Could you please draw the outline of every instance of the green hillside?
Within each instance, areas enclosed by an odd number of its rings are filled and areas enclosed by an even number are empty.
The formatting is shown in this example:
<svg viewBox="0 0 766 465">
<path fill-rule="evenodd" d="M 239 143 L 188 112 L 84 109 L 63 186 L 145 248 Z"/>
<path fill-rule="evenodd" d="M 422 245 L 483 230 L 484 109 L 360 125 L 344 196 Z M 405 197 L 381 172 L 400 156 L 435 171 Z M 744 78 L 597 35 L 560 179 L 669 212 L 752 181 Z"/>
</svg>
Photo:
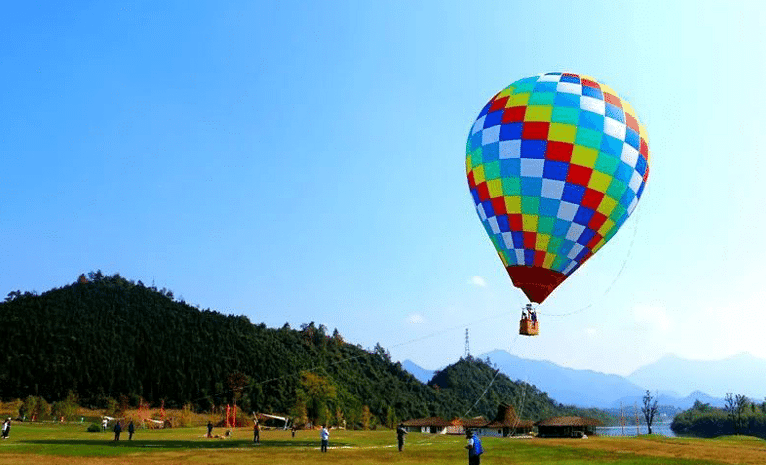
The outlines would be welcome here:
<svg viewBox="0 0 766 465">
<path fill-rule="evenodd" d="M 235 398 L 245 411 L 283 412 L 320 421 L 346 421 L 356 424 L 427 416 L 460 417 L 481 397 L 469 414 L 492 416 L 500 402 L 517 404 L 523 400 L 524 417 L 536 419 L 569 411 L 532 386 L 515 383 L 498 374 L 485 396 L 481 395 L 495 376 L 495 370 L 482 361 L 466 358 L 436 374 L 430 385 L 424 385 L 391 360 L 386 350 L 379 345 L 370 351 L 344 341 L 337 329 L 331 335 L 326 327 L 311 322 L 293 330 L 287 325 L 278 329 L 251 323 L 246 317 L 226 315 L 210 310 L 200 310 L 174 298 L 172 292 L 97 272 L 66 286 L 40 294 L 12 292 L 0 306 L 0 335 L 7 349 L 0 354 L 0 396 L 5 400 L 39 394 L 50 402 L 65 398 L 70 390 L 76 392 L 82 405 L 98 407 L 115 398 L 136 405 L 140 397 L 157 406 L 163 400 L 168 408 L 190 404 L 199 411 L 230 402 Z"/>
<path fill-rule="evenodd" d="M 606 424 L 612 423 L 614 419 L 607 412 L 597 409 L 584 409 L 559 404 L 533 385 L 523 382 L 513 382 L 506 376 L 479 359 L 467 357 L 437 372 L 428 385 L 438 386 L 440 390 L 452 393 L 455 397 L 469 401 L 465 408 L 471 408 L 470 412 L 462 411 L 461 416 L 473 416 L 482 415 L 491 419 L 496 414 L 498 405 L 502 403 L 513 405 L 519 415 L 526 419 L 538 420 L 554 416 L 564 416 L 568 415 L 585 416 L 599 419 Z"/>
</svg>

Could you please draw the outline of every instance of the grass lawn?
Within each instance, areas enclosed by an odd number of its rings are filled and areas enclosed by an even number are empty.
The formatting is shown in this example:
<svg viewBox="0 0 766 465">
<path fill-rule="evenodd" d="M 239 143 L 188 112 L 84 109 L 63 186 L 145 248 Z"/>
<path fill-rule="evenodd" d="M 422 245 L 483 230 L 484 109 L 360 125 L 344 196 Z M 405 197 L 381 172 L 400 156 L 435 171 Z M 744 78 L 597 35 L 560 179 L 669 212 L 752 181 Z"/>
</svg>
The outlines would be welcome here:
<svg viewBox="0 0 766 465">
<path fill-rule="evenodd" d="M 132 442 L 128 440 L 124 431 L 119 442 L 113 442 L 113 433 L 89 433 L 85 431 L 87 425 L 31 424 L 13 423 L 10 440 L 0 441 L 0 463 L 9 465 L 20 464 L 159 464 L 196 463 L 208 465 L 250 463 L 286 464 L 315 463 L 350 464 L 467 464 L 463 437 L 412 433 L 408 435 L 404 453 L 397 452 L 395 434 L 391 431 L 353 431 L 331 430 L 330 449 L 325 455 L 319 452 L 319 431 L 299 431 L 293 439 L 288 431 L 262 431 L 260 445 L 252 444 L 252 430 L 243 428 L 234 431 L 231 439 L 209 439 L 204 437 L 205 427 L 158 430 L 138 430 Z M 486 453 L 482 456 L 482 464 L 555 464 L 559 465 L 612 464 L 766 464 L 766 442 L 754 438 L 732 437 L 708 440 L 704 439 L 672 438 L 642 436 L 633 438 L 593 437 L 586 439 L 515 439 L 483 438 Z M 224 434 L 222 428 L 216 428 L 213 434 Z"/>
</svg>

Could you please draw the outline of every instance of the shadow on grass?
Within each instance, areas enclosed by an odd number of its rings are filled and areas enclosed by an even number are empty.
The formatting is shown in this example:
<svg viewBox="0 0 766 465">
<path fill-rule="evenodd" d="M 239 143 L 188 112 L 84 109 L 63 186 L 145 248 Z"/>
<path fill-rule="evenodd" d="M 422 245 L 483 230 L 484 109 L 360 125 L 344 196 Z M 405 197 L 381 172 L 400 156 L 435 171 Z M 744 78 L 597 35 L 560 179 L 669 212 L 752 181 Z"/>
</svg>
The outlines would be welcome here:
<svg viewBox="0 0 766 465">
<path fill-rule="evenodd" d="M 314 448 L 319 449 L 319 441 L 297 440 L 268 440 L 255 445 L 252 441 L 244 440 L 136 440 L 129 441 L 64 439 L 19 440 L 19 444 L 55 446 L 69 446 L 110 447 L 122 449 L 152 449 L 156 450 L 201 449 L 227 449 L 246 448 L 250 449 L 271 448 Z M 332 442 L 331 447 L 348 447 L 350 443 Z"/>
</svg>

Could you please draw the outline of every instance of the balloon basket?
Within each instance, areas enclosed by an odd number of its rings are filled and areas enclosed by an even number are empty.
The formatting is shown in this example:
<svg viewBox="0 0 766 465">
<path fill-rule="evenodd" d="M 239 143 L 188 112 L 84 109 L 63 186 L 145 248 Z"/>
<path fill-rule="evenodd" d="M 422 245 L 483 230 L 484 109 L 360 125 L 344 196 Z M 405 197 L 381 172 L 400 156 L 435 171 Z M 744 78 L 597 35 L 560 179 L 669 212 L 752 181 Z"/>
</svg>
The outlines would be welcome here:
<svg viewBox="0 0 766 465">
<path fill-rule="evenodd" d="M 539 335 L 539 325 L 537 321 L 533 321 L 528 318 L 522 318 L 520 321 L 520 325 L 519 334 L 527 336 L 534 336 Z"/>
</svg>

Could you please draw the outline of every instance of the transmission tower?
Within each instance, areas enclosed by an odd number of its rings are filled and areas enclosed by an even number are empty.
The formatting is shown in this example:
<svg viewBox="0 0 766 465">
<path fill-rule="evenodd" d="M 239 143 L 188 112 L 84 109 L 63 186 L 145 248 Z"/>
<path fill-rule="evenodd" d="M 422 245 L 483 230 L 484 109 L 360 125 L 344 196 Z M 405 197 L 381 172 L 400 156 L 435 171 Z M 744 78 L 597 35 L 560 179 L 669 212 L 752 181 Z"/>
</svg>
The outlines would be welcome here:
<svg viewBox="0 0 766 465">
<path fill-rule="evenodd" d="M 465 356 L 467 359 L 470 355 L 469 344 L 469 337 L 468 328 L 466 328 L 465 335 Z"/>
</svg>

